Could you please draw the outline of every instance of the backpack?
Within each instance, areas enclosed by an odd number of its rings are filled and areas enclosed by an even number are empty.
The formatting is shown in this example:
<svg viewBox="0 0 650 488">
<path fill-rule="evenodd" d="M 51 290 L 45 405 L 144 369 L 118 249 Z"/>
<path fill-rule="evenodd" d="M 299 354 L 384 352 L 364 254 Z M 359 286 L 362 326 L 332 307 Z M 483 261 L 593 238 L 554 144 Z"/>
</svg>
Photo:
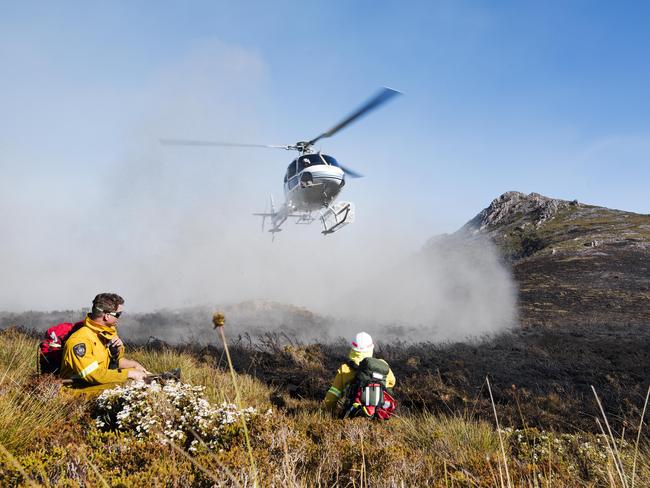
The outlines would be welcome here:
<svg viewBox="0 0 650 488">
<path fill-rule="evenodd" d="M 385 361 L 370 357 L 362 360 L 358 366 L 353 361 L 349 361 L 348 365 L 357 372 L 349 390 L 343 413 L 343 418 L 358 416 L 374 419 L 387 420 L 393 415 L 397 405 L 395 400 L 386 386 L 386 379 L 390 370 L 388 365 Z"/>
<path fill-rule="evenodd" d="M 73 324 L 67 322 L 58 324 L 47 329 L 44 339 L 40 342 L 38 350 L 38 370 L 40 374 L 48 373 L 55 374 L 59 374 L 62 361 L 63 345 L 72 332 L 76 330 L 84 324 L 84 321 Z"/>
</svg>

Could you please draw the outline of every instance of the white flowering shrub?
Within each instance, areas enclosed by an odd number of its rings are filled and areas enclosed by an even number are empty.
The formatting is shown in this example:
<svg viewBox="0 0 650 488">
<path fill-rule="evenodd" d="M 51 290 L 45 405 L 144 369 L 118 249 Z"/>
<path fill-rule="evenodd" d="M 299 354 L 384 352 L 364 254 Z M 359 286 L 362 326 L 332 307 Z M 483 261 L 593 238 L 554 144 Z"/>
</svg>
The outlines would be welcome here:
<svg viewBox="0 0 650 488">
<path fill-rule="evenodd" d="M 551 460 L 565 464 L 569 472 L 578 472 L 588 476 L 604 475 L 607 470 L 608 459 L 611 455 L 609 450 L 607 437 L 601 434 L 569 433 L 556 433 L 541 431 L 535 428 L 517 429 L 506 428 L 502 430 L 509 438 L 512 453 L 521 461 L 533 464 L 546 464 Z M 628 443 L 622 439 L 616 439 L 616 444 L 622 458 L 627 457 Z"/>
<path fill-rule="evenodd" d="M 242 428 L 241 416 L 249 423 L 259 417 L 257 410 L 252 407 L 240 410 L 233 404 L 224 403 L 218 406 L 211 405 L 203 396 L 204 386 L 193 386 L 170 380 L 163 385 L 154 382 L 147 384 L 141 381 L 137 381 L 105 391 L 97 399 L 95 405 L 95 421 L 98 428 L 106 430 L 116 430 L 130 432 L 140 439 L 156 437 L 163 441 L 171 441 L 195 454 L 204 443 L 210 449 L 227 449 Z"/>
</svg>

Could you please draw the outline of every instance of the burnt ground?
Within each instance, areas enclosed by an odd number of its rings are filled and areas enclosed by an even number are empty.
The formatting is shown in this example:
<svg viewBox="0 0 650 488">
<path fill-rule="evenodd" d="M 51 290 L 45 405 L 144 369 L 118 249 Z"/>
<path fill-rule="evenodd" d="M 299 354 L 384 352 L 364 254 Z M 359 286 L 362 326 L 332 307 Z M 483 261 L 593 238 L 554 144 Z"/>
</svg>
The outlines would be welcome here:
<svg viewBox="0 0 650 488">
<path fill-rule="evenodd" d="M 578 324 L 595 326 L 595 332 L 602 323 L 617 327 L 641 326 L 650 327 L 650 250 L 622 243 L 609 243 L 578 253 L 555 255 L 537 255 L 514 264 L 513 273 L 519 285 L 520 321 L 523 326 L 540 326 L 564 327 Z"/>
<path fill-rule="evenodd" d="M 595 387 L 607 413 L 609 420 L 618 431 L 638 425 L 648 384 L 650 367 L 650 335 L 646 328 L 601 326 L 595 333 L 592 326 L 573 326 L 551 329 L 542 327 L 522 329 L 474 343 L 430 344 L 395 344 L 377 348 L 376 355 L 388 360 L 398 380 L 396 394 L 402 411 L 463 415 L 493 420 L 492 408 L 485 380 L 489 377 L 494 398 L 501 419 L 505 425 L 551 428 L 563 431 L 595 431 L 598 412 L 591 385 Z M 339 364 L 345 359 L 348 350 L 345 344 L 332 345 L 314 344 L 308 345 L 284 344 L 281 337 L 268 333 L 264 340 L 258 343 L 239 341 L 229 345 L 236 369 L 253 376 L 273 387 L 276 392 L 272 401 L 279 406 L 292 405 L 291 409 L 305 408 L 304 404 L 292 402 L 291 397 L 317 402 L 322 399 Z M 203 347 L 181 346 L 183 350 L 226 367 L 222 349 L 214 346 Z"/>
</svg>

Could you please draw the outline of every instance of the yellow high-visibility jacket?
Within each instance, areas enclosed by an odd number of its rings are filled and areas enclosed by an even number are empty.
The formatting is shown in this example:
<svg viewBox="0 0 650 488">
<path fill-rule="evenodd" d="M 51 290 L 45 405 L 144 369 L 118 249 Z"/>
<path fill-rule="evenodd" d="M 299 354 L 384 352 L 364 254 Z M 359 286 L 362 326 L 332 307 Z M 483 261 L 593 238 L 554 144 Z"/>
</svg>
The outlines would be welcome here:
<svg viewBox="0 0 650 488">
<path fill-rule="evenodd" d="M 343 363 L 339 367 L 335 378 L 325 397 L 323 406 L 327 410 L 334 411 L 338 404 L 346 399 L 349 387 L 356 375 L 356 371 L 349 366 L 348 363 Z M 372 353 L 362 353 L 351 349 L 348 358 L 358 365 L 363 359 L 372 355 Z M 390 367 L 386 380 L 386 388 L 393 388 L 397 381 Z"/>
<path fill-rule="evenodd" d="M 118 334 L 114 327 L 104 326 L 95 322 L 87 316 L 83 326 L 69 336 L 64 345 L 61 372 L 61 377 L 65 379 L 71 379 L 75 381 L 75 386 L 108 385 L 126 382 L 128 378 L 128 369 L 109 369 L 111 357 L 108 346 L 109 341 Z M 124 348 L 120 347 L 118 358 L 114 358 L 117 364 L 123 356 Z"/>
</svg>

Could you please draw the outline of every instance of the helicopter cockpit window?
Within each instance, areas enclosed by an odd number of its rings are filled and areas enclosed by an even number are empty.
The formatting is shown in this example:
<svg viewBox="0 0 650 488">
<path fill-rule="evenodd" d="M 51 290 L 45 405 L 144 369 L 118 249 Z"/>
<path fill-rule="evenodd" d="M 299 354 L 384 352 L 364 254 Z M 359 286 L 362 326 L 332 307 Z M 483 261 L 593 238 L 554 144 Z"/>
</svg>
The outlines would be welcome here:
<svg viewBox="0 0 650 488">
<path fill-rule="evenodd" d="M 325 164 L 321 159 L 319 154 L 308 154 L 306 155 L 302 155 L 298 160 L 298 172 L 299 172 L 308 167 L 314 165 L 321 165 Z"/>
<path fill-rule="evenodd" d="M 296 173 L 296 164 L 295 159 L 288 167 L 287 171 L 287 175 L 286 175 L 288 179 L 292 178 Z"/>
<path fill-rule="evenodd" d="M 331 156 L 327 155 L 322 155 L 322 157 L 327 163 L 328 164 L 332 166 L 339 167 L 339 164 L 337 160 Z"/>
</svg>

